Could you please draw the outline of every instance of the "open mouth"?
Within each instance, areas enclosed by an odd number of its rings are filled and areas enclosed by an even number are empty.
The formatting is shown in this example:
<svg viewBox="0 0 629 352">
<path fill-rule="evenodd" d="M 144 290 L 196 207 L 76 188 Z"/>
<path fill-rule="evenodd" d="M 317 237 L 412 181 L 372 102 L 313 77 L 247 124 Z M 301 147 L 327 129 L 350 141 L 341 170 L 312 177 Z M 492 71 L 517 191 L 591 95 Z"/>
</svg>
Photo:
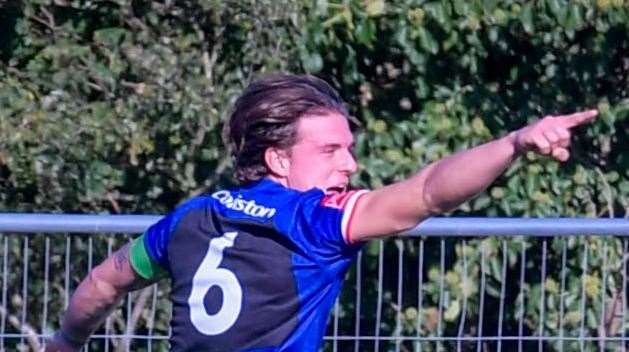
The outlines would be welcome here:
<svg viewBox="0 0 629 352">
<path fill-rule="evenodd" d="M 326 195 L 333 195 L 342 193 L 346 191 L 346 186 L 335 186 L 331 187 L 328 187 L 326 190 Z"/>
</svg>

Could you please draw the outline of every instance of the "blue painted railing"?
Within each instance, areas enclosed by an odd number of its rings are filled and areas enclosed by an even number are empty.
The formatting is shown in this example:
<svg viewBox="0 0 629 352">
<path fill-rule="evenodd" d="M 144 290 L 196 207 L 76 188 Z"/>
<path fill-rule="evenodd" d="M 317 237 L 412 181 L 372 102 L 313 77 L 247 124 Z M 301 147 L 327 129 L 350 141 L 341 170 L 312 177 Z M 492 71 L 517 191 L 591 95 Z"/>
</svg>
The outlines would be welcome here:
<svg viewBox="0 0 629 352">
<path fill-rule="evenodd" d="M 498 218 L 458 217 L 454 218 L 436 217 L 425 220 L 412 229 L 401 234 L 405 236 L 447 236 L 451 237 L 464 236 L 575 236 L 583 235 L 606 236 L 629 236 L 629 219 L 616 218 L 612 219 L 574 218 Z M 0 232 L 33 233 L 140 233 L 160 219 L 162 215 L 87 215 L 0 213 Z"/>
</svg>

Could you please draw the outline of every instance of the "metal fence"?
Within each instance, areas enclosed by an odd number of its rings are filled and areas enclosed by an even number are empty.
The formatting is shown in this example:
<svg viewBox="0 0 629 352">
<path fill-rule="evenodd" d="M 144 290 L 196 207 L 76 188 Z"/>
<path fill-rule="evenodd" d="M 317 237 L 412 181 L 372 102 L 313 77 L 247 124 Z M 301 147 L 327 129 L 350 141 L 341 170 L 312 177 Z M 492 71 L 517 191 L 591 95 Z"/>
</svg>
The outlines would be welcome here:
<svg viewBox="0 0 629 352">
<path fill-rule="evenodd" d="M 628 252 L 629 219 L 532 219 L 432 218 L 400 237 L 368 243 L 359 255 L 330 318 L 323 350 L 330 351 L 625 351 L 627 347 L 627 262 Z M 157 220 L 159 216 L 117 216 L 0 214 L 0 262 L 1 268 L 0 351 L 39 350 L 45 338 L 55 330 L 71 293 L 91 267 Z M 170 308 L 167 281 L 132 293 L 93 337 L 86 349 L 90 351 L 166 351 L 168 346 Z"/>
</svg>

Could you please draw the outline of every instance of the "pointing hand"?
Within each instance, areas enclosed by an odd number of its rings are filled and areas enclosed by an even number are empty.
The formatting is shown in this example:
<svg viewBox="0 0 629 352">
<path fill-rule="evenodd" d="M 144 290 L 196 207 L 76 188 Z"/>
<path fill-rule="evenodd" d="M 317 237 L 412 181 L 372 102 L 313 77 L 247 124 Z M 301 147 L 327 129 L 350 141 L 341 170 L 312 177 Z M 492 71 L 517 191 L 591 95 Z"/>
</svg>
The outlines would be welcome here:
<svg viewBox="0 0 629 352">
<path fill-rule="evenodd" d="M 532 150 L 543 155 L 549 155 L 559 161 L 563 162 L 569 159 L 570 153 L 568 149 L 570 142 L 571 133 L 570 130 L 575 127 L 588 123 L 594 120 L 598 114 L 598 110 L 589 110 L 568 115 L 552 116 L 547 116 L 519 130 L 512 132 L 510 136 L 515 148 L 516 152 L 520 153 Z"/>
</svg>

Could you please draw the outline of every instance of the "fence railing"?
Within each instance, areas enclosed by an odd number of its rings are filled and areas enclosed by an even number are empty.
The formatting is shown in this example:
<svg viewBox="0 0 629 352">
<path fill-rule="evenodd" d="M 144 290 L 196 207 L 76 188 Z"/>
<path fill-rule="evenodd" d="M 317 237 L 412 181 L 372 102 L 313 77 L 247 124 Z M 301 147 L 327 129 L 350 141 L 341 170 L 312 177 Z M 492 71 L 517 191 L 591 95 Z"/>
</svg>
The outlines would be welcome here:
<svg viewBox="0 0 629 352">
<path fill-rule="evenodd" d="M 330 318 L 324 350 L 331 351 L 625 351 L 627 347 L 627 272 L 629 219 L 566 219 L 432 218 L 400 237 L 368 243 L 359 255 Z M 90 269 L 118 247 L 159 219 L 155 216 L 16 214 L 0 214 L 0 267 L 2 278 L 0 298 L 0 350 L 37 350 L 57 327 L 71 293 Z M 93 337 L 86 351 L 166 351 L 168 346 L 170 307 L 167 281 L 130 294 Z"/>
<path fill-rule="evenodd" d="M 608 236 L 629 236 L 629 219 L 543 218 L 488 218 L 484 217 L 442 218 L 429 218 L 412 229 L 400 235 L 405 236 L 446 236 L 450 237 L 473 236 L 556 236 L 560 235 L 571 236 L 587 235 Z M 27 233 L 47 232 L 62 233 L 140 233 L 160 219 L 161 215 L 89 215 L 0 213 L 0 232 Z"/>
</svg>

